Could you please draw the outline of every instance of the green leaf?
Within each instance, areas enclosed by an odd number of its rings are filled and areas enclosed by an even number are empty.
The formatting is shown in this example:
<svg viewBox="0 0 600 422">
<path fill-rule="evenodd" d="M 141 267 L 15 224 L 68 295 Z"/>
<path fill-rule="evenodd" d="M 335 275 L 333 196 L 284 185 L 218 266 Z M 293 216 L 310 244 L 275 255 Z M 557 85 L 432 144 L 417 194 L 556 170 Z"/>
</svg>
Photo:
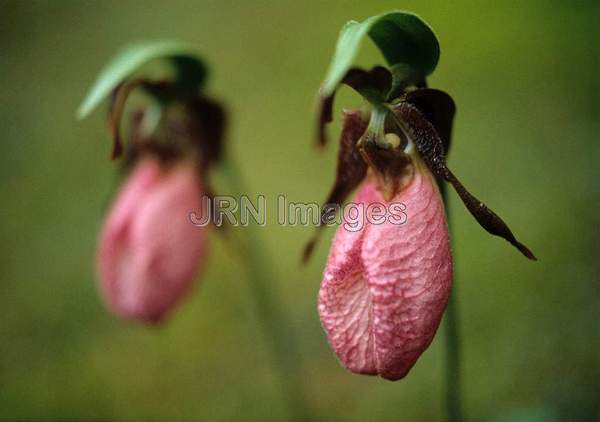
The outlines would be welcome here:
<svg viewBox="0 0 600 422">
<path fill-rule="evenodd" d="M 110 61 L 100 73 L 77 111 L 77 116 L 80 120 L 90 114 L 117 86 L 150 61 L 161 58 L 171 59 L 176 68 L 178 76 L 182 83 L 192 84 L 200 88 L 207 74 L 206 66 L 194 53 L 192 48 L 187 44 L 176 41 L 155 41 L 137 43 L 127 46 Z"/>
<path fill-rule="evenodd" d="M 321 95 L 326 98 L 332 95 L 351 67 L 353 62 L 357 55 L 362 41 L 367 34 L 379 49 L 390 66 L 401 64 L 408 65 L 423 77 L 429 75 L 435 68 L 439 59 L 440 50 L 438 41 L 430 27 L 418 16 L 409 12 L 395 11 L 371 17 L 362 22 L 350 21 L 344 25 L 340 33 L 333 58 L 321 89 Z"/>
</svg>

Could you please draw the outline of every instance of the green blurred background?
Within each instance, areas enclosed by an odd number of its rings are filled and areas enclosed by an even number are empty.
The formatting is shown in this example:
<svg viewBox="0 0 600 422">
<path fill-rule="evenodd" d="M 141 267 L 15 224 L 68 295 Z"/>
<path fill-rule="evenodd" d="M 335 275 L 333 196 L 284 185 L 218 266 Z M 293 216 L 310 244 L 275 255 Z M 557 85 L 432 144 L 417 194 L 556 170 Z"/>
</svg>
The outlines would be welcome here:
<svg viewBox="0 0 600 422">
<path fill-rule="evenodd" d="M 115 164 L 107 160 L 110 148 L 102 111 L 80 123 L 73 113 L 102 66 L 125 43 L 139 39 L 176 38 L 195 44 L 212 66 L 208 91 L 225 102 L 232 118 L 227 140 L 233 155 L 240 164 L 251 194 L 265 193 L 269 203 L 268 227 L 257 229 L 274 265 L 275 282 L 270 287 L 290 317 L 289 334 L 296 337 L 303 360 L 303 385 L 315 413 L 323 420 L 384 421 L 440 420 L 443 416 L 443 329 L 406 379 L 395 383 L 350 374 L 340 367 L 325 340 L 316 311 L 316 296 L 332 230 L 328 230 L 306 269 L 298 266 L 302 246 L 312 233 L 311 227 L 277 227 L 274 211 L 276 194 L 285 193 L 291 201 L 322 201 L 333 179 L 336 143 L 319 156 L 310 145 L 315 94 L 326 69 L 342 23 L 397 8 L 415 11 L 432 25 L 440 41 L 443 55 L 429 85 L 449 91 L 459 105 L 449 163 L 468 188 L 500 214 L 540 259 L 530 263 L 505 242 L 485 234 L 451 192 L 457 294 L 461 320 L 464 403 L 469 420 L 599 420 L 600 373 L 599 276 L 599 105 L 599 13 L 593 2 L 363 1 L 5 1 L 0 1 L 0 195 L 2 199 L 0 233 L 0 420 L 289 420 L 265 334 L 256 315 L 245 274 L 221 237 L 211 235 L 211 253 L 200 285 L 164 326 L 153 329 L 118 320 L 106 312 L 96 292 L 94 262 L 96 237 L 115 178 Z M 382 63 L 375 48 L 365 43 L 359 63 Z M 336 113 L 360 100 L 345 90 L 336 102 Z M 330 129 L 334 138 L 339 130 L 339 119 Z"/>
</svg>

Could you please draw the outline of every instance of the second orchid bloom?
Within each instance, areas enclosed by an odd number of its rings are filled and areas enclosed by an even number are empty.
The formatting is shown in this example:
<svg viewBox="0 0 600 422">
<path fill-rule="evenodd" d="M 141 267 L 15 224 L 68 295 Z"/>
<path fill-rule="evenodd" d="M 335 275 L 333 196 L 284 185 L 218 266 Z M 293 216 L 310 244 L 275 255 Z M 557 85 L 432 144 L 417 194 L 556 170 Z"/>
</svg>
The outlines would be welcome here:
<svg viewBox="0 0 600 422">
<path fill-rule="evenodd" d="M 112 158 L 123 155 L 126 178 L 107 217 L 99 238 L 97 261 L 99 285 L 108 308 L 121 317 L 147 323 L 161 322 L 191 290 L 205 259 L 207 247 L 207 228 L 191 225 L 190 215 L 200 213 L 202 197 L 211 195 L 208 170 L 220 159 L 225 114 L 221 107 L 200 92 L 206 71 L 201 61 L 188 53 L 188 47 L 178 43 L 160 42 L 133 46 L 123 51 L 101 75 L 79 112 L 84 116 L 105 95 L 110 94 L 108 124 L 114 143 Z M 176 73 L 160 79 L 132 77 L 132 73 L 148 61 L 161 58 L 169 59 Z M 130 111 L 124 106 L 133 91 L 140 91 L 151 97 L 150 101 Z M 126 143 L 121 141 L 121 120 L 129 122 Z"/>
</svg>

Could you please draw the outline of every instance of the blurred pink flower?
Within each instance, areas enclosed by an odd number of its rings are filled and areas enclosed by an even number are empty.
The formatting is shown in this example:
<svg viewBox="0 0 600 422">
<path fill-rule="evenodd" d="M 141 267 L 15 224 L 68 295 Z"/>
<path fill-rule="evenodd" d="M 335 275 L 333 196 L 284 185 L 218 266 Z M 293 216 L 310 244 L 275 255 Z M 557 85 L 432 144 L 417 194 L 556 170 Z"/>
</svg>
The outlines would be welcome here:
<svg viewBox="0 0 600 422">
<path fill-rule="evenodd" d="M 108 307 L 115 313 L 123 317 L 150 323 L 158 322 L 182 299 L 192 286 L 205 252 L 206 229 L 196 227 L 189 222 L 189 213 L 201 210 L 202 183 L 195 167 L 191 162 L 179 162 L 170 167 L 164 167 L 155 156 L 145 156 L 137 163 L 120 192 L 107 218 L 99 239 L 98 264 L 100 287 Z"/>
<path fill-rule="evenodd" d="M 362 230 L 354 232 L 346 230 L 343 225 L 339 227 L 332 246 L 319 294 L 319 310 L 321 321 L 329 342 L 342 364 L 352 372 L 379 376 L 391 380 L 398 380 L 405 376 L 433 339 L 448 301 L 452 279 L 452 260 L 443 203 L 433 176 L 424 168 L 416 170 L 412 181 L 389 201 L 385 200 L 373 179 L 365 179 L 354 202 L 367 205 L 377 201 L 387 205 L 398 201 L 406 206 L 407 222 L 398 226 L 388 220 L 379 225 L 366 222 Z"/>
</svg>

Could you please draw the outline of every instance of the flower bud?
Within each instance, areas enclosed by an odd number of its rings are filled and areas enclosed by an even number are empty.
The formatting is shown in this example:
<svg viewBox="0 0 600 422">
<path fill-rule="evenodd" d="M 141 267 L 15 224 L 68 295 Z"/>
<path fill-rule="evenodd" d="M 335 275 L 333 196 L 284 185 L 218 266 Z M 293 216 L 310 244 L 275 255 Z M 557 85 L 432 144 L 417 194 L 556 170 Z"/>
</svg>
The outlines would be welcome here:
<svg viewBox="0 0 600 422">
<path fill-rule="evenodd" d="M 398 380 L 405 376 L 433 339 L 448 301 L 452 279 L 452 259 L 443 203 L 434 178 L 423 165 L 415 167 L 414 177 L 387 202 L 372 175 L 364 181 L 354 201 L 368 211 L 368 205 L 377 202 L 385 204 L 389 211 L 401 202 L 407 220 L 388 218 L 381 224 L 375 224 L 367 217 L 362 229 L 354 232 L 346 230 L 343 224 L 339 227 L 333 242 L 319 293 L 319 310 L 321 321 L 329 342 L 342 364 L 352 372 L 379 376 L 391 380 Z"/>
<path fill-rule="evenodd" d="M 189 212 L 197 212 L 201 209 L 202 183 L 195 167 L 191 162 L 180 161 L 167 168 L 156 158 L 147 154 L 138 161 L 121 190 L 110 212 L 100 235 L 97 259 L 100 287 L 108 307 L 116 314 L 126 318 L 152 323 L 160 321 L 173 306 L 190 290 L 204 255 L 206 230 L 189 224 Z"/>
</svg>

